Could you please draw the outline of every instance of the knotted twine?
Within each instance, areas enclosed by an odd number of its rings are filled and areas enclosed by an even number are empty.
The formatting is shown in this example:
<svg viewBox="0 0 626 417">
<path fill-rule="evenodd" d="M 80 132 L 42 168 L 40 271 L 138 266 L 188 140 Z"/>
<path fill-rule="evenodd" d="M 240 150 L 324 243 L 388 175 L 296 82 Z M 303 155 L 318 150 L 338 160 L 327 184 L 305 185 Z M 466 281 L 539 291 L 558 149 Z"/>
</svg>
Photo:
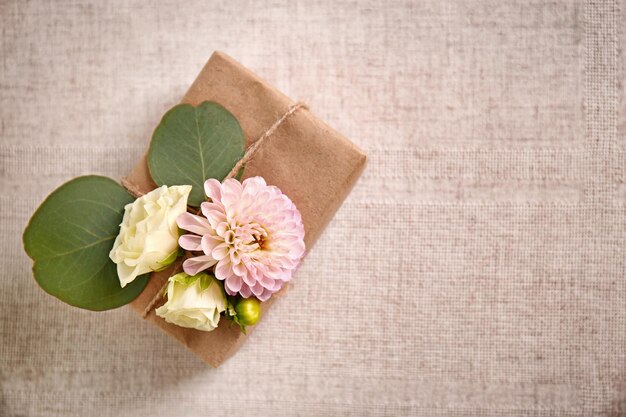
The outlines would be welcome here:
<svg viewBox="0 0 626 417">
<path fill-rule="evenodd" d="M 308 109 L 308 106 L 302 102 L 296 102 L 278 119 L 255 141 L 247 148 L 245 154 L 235 165 L 224 179 L 225 180 L 235 177 L 242 167 L 252 159 L 263 143 L 265 141 L 276 131 L 281 124 L 299 109 Z M 143 311 L 142 316 L 145 319 L 159 301 L 163 298 L 164 292 L 170 281 L 166 280 L 162 287 L 157 292 Z M 180 259 L 176 264 L 176 269 L 180 268 L 182 262 Z"/>
</svg>

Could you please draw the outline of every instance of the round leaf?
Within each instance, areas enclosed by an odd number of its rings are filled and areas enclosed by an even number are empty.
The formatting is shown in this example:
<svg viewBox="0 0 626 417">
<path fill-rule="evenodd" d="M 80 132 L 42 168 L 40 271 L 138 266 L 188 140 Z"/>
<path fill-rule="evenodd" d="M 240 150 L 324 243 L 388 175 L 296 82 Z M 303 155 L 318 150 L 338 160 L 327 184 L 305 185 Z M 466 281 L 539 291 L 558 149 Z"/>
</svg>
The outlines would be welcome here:
<svg viewBox="0 0 626 417">
<path fill-rule="evenodd" d="M 48 293 L 71 305 L 92 310 L 105 310 L 119 307 L 128 303 L 139 295 L 147 283 L 149 275 L 143 275 L 122 289 L 120 285 L 115 264 L 109 259 L 109 252 L 118 233 L 124 210 L 124 206 L 135 199 L 118 184 L 109 178 L 97 176 L 85 176 L 71 180 L 54 191 L 40 206 L 32 217 L 23 235 L 24 248 L 34 262 L 33 270 L 36 281 Z"/>
<path fill-rule="evenodd" d="M 157 185 L 192 185 L 192 190 L 188 202 L 190 206 L 198 207 L 205 199 L 203 184 L 209 177 L 221 180 L 226 176 L 244 154 L 245 138 L 237 119 L 225 108 L 214 102 L 204 102 L 196 107 L 188 104 L 177 105 L 165 114 L 153 135 L 147 158 L 150 174 Z"/>
</svg>

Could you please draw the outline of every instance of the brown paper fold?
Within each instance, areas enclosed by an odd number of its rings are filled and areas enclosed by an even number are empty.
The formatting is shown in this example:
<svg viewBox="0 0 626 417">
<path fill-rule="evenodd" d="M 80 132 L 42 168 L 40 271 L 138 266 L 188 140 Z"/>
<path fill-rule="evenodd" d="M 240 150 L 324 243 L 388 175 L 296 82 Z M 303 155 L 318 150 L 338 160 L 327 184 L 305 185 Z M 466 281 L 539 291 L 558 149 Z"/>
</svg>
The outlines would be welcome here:
<svg viewBox="0 0 626 417">
<path fill-rule="evenodd" d="M 307 250 L 311 248 L 350 191 L 363 170 L 366 162 L 366 155 L 348 140 L 305 109 L 300 109 L 286 120 L 263 144 L 252 161 L 247 164 L 243 178 L 260 175 L 270 184 L 278 186 L 296 205 L 302 215 L 305 231 L 305 241 Z M 238 120 L 244 132 L 248 146 L 261 135 L 295 103 L 290 99 L 266 83 L 236 61 L 221 52 L 215 51 L 181 102 L 196 105 L 207 100 L 219 103 L 231 112 Z M 245 338 L 237 326 L 224 318 L 214 332 L 204 332 L 172 325 L 155 315 L 154 310 L 146 318 L 175 338 L 209 364 L 216 368 L 236 351 Z M 150 176 L 144 156 L 122 182 L 127 189 L 137 195 L 146 193 L 156 188 Z M 147 286 L 140 296 L 131 303 L 132 308 L 140 314 L 173 272 L 173 268 L 153 274 Z M 264 310 L 270 307 L 273 298 L 262 305 Z"/>
</svg>

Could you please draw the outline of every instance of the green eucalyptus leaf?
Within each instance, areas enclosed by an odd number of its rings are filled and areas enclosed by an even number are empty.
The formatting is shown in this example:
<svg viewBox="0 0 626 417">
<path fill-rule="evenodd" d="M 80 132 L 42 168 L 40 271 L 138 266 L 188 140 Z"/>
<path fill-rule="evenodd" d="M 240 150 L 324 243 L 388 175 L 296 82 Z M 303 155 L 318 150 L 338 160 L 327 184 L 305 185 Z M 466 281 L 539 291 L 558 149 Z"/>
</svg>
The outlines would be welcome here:
<svg viewBox="0 0 626 417">
<path fill-rule="evenodd" d="M 149 275 L 144 274 L 122 289 L 120 284 L 115 263 L 110 260 L 109 253 L 118 234 L 124 211 L 124 206 L 135 199 L 118 184 L 109 178 L 97 176 L 84 176 L 69 181 L 50 194 L 33 215 L 23 235 L 24 249 L 34 262 L 33 270 L 35 279 L 46 292 L 71 305 L 91 310 L 106 310 L 119 307 L 128 303 L 139 295 L 147 283 Z"/>
<path fill-rule="evenodd" d="M 204 102 L 196 107 L 188 104 L 177 105 L 167 112 L 154 132 L 148 154 L 147 160 L 150 174 L 157 185 L 192 185 L 192 190 L 187 203 L 191 206 L 198 207 L 205 199 L 203 184 L 210 177 L 221 181 L 226 176 L 244 154 L 245 138 L 237 119 L 225 108 L 214 102 Z"/>
</svg>

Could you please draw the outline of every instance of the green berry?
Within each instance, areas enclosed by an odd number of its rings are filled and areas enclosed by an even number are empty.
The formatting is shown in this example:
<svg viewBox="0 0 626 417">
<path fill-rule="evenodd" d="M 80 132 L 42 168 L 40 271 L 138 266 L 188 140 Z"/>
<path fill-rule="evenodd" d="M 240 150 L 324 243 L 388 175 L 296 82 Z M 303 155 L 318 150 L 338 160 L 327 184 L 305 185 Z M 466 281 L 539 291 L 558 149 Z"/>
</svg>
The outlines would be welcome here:
<svg viewBox="0 0 626 417">
<path fill-rule="evenodd" d="M 235 309 L 239 323 L 245 326 L 250 326 L 256 324 L 260 318 L 261 315 L 260 304 L 259 300 L 253 297 L 248 298 L 242 298 L 235 304 Z"/>
</svg>

